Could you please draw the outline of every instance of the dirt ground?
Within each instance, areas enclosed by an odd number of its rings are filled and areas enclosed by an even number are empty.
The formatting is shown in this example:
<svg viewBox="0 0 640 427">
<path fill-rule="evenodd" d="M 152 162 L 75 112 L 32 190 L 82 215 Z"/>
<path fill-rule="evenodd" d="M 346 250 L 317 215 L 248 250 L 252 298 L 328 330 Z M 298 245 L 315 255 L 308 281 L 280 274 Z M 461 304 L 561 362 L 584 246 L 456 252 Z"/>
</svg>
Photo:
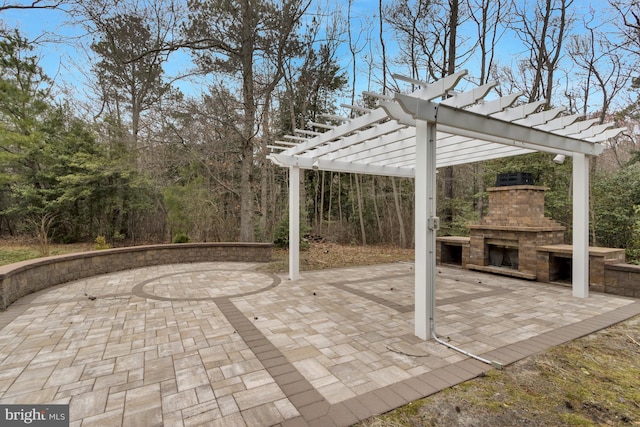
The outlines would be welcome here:
<svg viewBox="0 0 640 427">
<path fill-rule="evenodd" d="M 406 261 L 414 261 L 414 249 L 404 249 L 386 246 L 369 246 L 341 245 L 330 242 L 311 242 L 308 247 L 300 252 L 300 270 L 312 270 L 347 267 L 357 265 L 368 265 Z M 283 273 L 288 271 L 288 250 L 275 248 L 273 256 L 274 261 L 263 268 L 273 273 Z"/>
</svg>

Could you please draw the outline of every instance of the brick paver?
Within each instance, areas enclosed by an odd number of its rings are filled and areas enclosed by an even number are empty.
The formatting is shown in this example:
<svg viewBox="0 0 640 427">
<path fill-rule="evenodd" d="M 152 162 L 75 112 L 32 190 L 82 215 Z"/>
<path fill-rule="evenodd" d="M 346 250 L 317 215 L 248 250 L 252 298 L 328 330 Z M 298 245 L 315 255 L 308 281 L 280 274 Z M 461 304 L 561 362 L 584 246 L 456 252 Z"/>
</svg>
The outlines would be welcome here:
<svg viewBox="0 0 640 427">
<path fill-rule="evenodd" d="M 407 263 L 307 272 L 296 282 L 255 270 L 259 264 L 220 262 L 158 266 L 108 274 L 63 284 L 20 299 L 0 315 L 0 403 L 69 403 L 72 426 L 152 425 L 179 426 L 214 425 L 260 426 L 349 425 L 471 378 L 493 368 L 435 342 L 418 340 L 413 334 L 413 264 Z M 594 293 L 587 299 L 572 298 L 572 289 L 438 266 L 436 329 L 441 337 L 452 344 L 490 360 L 506 365 L 542 350 L 601 329 L 640 313 L 640 302 L 632 299 Z"/>
</svg>

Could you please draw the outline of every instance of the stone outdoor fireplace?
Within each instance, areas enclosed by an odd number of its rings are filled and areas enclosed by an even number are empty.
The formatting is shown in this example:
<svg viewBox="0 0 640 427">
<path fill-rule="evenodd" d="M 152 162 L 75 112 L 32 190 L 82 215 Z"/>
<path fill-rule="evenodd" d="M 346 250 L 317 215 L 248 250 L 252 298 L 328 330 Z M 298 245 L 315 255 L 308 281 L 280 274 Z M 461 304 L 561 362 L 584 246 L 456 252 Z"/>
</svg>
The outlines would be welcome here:
<svg viewBox="0 0 640 427">
<path fill-rule="evenodd" d="M 566 286 L 572 283 L 573 246 L 564 242 L 564 226 L 544 216 L 544 187 L 535 186 L 529 174 L 510 174 L 498 176 L 496 186 L 487 190 L 489 194 L 488 213 L 478 224 L 470 225 L 470 236 L 439 236 L 436 242 L 436 263 L 443 264 L 548 283 L 553 283 Z M 617 248 L 589 247 L 589 280 L 590 290 L 634 297 L 640 296 L 640 266 L 625 264 L 625 249 Z"/>
<path fill-rule="evenodd" d="M 544 187 L 532 185 L 532 180 L 525 174 L 511 174 L 506 176 L 499 176 L 495 187 L 489 188 L 488 214 L 478 224 L 470 225 L 469 261 L 466 267 L 470 269 L 502 274 L 527 279 L 537 279 L 537 246 L 563 244 L 565 227 L 553 220 L 544 216 Z"/>
</svg>

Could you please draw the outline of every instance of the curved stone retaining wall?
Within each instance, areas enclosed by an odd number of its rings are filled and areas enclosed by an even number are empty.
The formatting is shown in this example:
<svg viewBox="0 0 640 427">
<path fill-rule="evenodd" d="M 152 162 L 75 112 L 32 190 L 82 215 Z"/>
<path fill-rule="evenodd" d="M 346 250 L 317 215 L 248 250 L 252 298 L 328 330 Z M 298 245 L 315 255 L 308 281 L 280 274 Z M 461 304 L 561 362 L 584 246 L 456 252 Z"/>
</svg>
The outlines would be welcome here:
<svg viewBox="0 0 640 427">
<path fill-rule="evenodd" d="M 267 262 L 271 260 L 273 243 L 186 243 L 181 244 L 151 245 L 109 249 L 41 258 L 0 266 L 0 310 L 5 310 L 11 303 L 28 294 L 59 284 L 105 273 L 148 266 L 179 263 L 222 261 L 255 262 Z"/>
</svg>

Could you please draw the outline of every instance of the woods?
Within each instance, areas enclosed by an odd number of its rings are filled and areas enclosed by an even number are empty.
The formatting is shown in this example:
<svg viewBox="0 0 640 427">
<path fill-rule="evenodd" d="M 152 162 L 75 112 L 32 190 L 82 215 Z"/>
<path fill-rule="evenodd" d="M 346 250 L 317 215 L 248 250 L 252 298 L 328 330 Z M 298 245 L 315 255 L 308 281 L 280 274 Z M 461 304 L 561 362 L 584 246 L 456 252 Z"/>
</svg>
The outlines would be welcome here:
<svg viewBox="0 0 640 427">
<path fill-rule="evenodd" d="M 566 109 L 562 114 L 579 114 L 596 125 L 613 120 L 628 130 L 610 141 L 604 153 L 591 161 L 591 244 L 626 248 L 630 259 L 640 259 L 640 170 L 638 148 L 640 141 L 640 5 L 634 0 L 615 0 L 590 7 L 576 0 L 515 1 L 503 0 L 382 0 L 374 7 L 355 0 L 347 3 L 287 0 L 40 1 L 25 3 L 16 0 L 0 6 L 0 236 L 33 236 L 59 242 L 92 241 L 103 235 L 111 245 L 193 241 L 286 241 L 288 222 L 288 172 L 266 159 L 274 140 L 295 144 L 294 131 L 314 136 L 358 110 L 343 108 L 344 103 L 373 108 L 375 102 L 360 92 L 408 91 L 413 88 L 392 77 L 393 72 L 430 82 L 467 67 L 472 85 L 498 81 L 497 93 L 521 92 L 521 103 L 542 100 L 539 110 Z M 308 170 L 301 174 L 303 232 L 343 243 L 413 246 L 413 180 Z M 438 206 L 443 235 L 466 235 L 466 224 L 478 221 L 486 206 L 486 188 L 494 184 L 497 173 L 517 171 L 532 172 L 536 184 L 546 186 L 546 215 L 571 228 L 571 161 L 556 165 L 549 154 L 535 154 L 447 168 L 438 173 Z M 28 28 L 23 23 L 33 15 L 59 17 L 58 30 Z M 58 69 L 44 66 L 53 51 L 65 51 Z"/>
</svg>

